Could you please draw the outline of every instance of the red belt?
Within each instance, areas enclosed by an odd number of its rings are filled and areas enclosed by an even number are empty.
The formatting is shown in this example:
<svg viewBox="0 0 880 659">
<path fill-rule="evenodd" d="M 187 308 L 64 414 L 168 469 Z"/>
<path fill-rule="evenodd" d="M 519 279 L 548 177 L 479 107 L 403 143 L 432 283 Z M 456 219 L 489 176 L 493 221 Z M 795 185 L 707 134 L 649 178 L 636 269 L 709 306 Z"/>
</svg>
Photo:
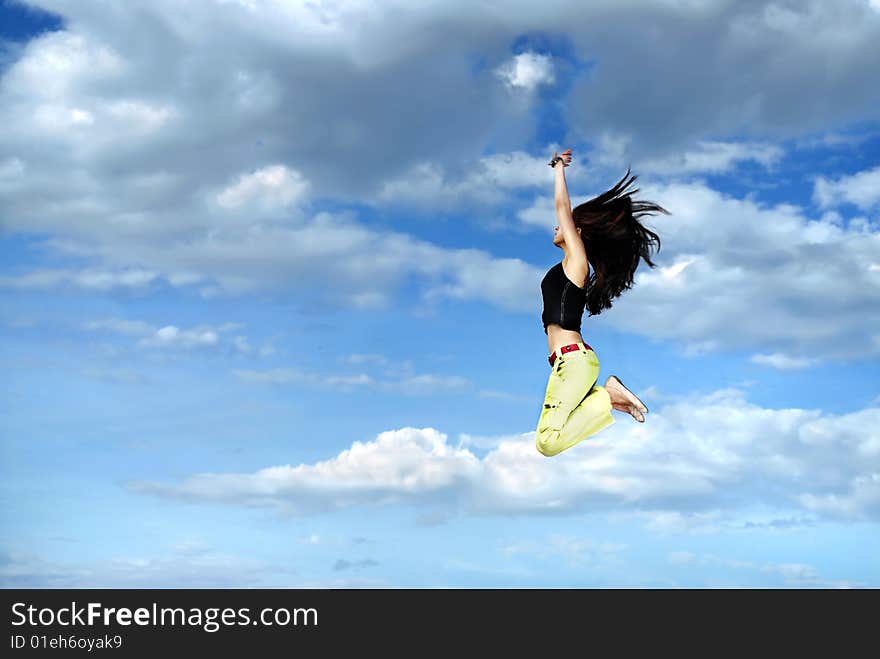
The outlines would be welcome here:
<svg viewBox="0 0 880 659">
<path fill-rule="evenodd" d="M 563 354 L 566 353 L 579 350 L 581 346 L 577 343 L 575 343 L 562 346 L 558 351 Z M 549 357 L 549 362 L 552 367 L 557 357 L 556 351 L 554 351 Z M 585 348 L 588 350 L 593 350 L 588 344 L 584 343 Z"/>
</svg>

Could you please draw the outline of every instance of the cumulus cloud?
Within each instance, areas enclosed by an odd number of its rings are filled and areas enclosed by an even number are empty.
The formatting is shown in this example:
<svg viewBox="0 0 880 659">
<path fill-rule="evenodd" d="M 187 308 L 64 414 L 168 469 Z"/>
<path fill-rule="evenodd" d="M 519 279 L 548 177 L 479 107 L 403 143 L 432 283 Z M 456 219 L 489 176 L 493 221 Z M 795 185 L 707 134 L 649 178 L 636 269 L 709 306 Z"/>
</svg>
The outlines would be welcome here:
<svg viewBox="0 0 880 659">
<path fill-rule="evenodd" d="M 62 14 L 68 29 L 43 35 L 27 45 L 2 80 L 3 124 L 22 129 L 2 137 L 4 149 L 34 172 L 15 209 L 23 213 L 40 198 L 52 173 L 74 174 L 71 183 L 55 181 L 48 201 L 33 209 L 32 217 L 47 221 L 45 210 L 68 211 L 93 192 L 110 205 L 111 189 L 137 194 L 132 175 L 170 174 L 155 192 L 156 204 L 182 206 L 189 191 L 226 183 L 236 173 L 268 167 L 283 154 L 285 165 L 308 176 L 318 195 L 362 199 L 431 152 L 445 168 L 463 168 L 473 161 L 473 145 L 495 140 L 503 152 L 531 137 L 530 104 L 512 103 L 508 90 L 527 90 L 555 82 L 554 56 L 529 50 L 511 56 L 511 45 L 522 35 L 537 31 L 557 35 L 569 59 L 591 64 L 590 76 L 577 76 L 563 106 L 574 133 L 594 142 L 604 133 L 626 138 L 629 158 L 661 159 L 688 151 L 699 153 L 707 134 L 726 146 L 732 136 L 786 137 L 872 117 L 878 100 L 876 39 L 880 28 L 870 7 L 855 0 L 831 6 L 818 0 L 783 7 L 775 3 L 672 3 L 643 0 L 625 5 L 558 2 L 538 12 L 530 2 L 505 5 L 503 21 L 492 6 L 465 2 L 424 5 L 391 17 L 382 5 L 357 1 L 332 7 L 264 1 L 249 3 L 195 3 L 188 9 L 191 20 L 181 21 L 174 0 L 130 1 L 127 12 L 100 11 L 101 1 L 34 0 L 31 4 Z M 33 148 L 34 135 L 51 136 L 56 148 L 50 153 Z M 698 156 L 725 162 L 736 157 L 721 153 Z M 356 99 L 358 113 L 350 113 L 351 99 Z"/>
<path fill-rule="evenodd" d="M 880 324 L 880 279 L 880 232 L 876 223 L 857 217 L 846 222 L 833 211 L 815 219 L 805 209 L 790 203 L 760 204 L 750 197 L 738 198 L 718 192 L 700 180 L 664 184 L 651 180 L 638 182 L 639 196 L 659 202 L 673 214 L 644 218 L 644 222 L 659 233 L 663 244 L 653 271 L 643 264 L 637 274 L 637 286 L 615 302 L 615 312 L 589 321 L 610 324 L 626 331 L 679 342 L 688 356 L 724 349 L 763 349 L 752 358 L 754 363 L 780 369 L 805 368 L 827 359 L 871 358 L 880 354 L 880 335 L 870 329 Z M 556 222 L 551 196 L 536 196 L 531 205 L 515 213 L 524 227 L 550 229 Z M 573 205 L 601 191 L 593 180 L 587 190 L 585 178 L 577 177 L 570 185 Z M 453 187 L 434 190 L 439 197 L 422 197 L 423 203 L 455 196 Z M 437 290 L 456 297 L 454 285 Z M 544 166 L 537 158 L 534 166 Z"/>
<path fill-rule="evenodd" d="M 492 72 L 474 70 L 467 60 L 473 51 L 489 47 L 500 54 L 504 47 L 475 34 L 462 40 L 418 27 L 439 8 L 419 8 L 385 21 L 380 7 L 352 2 L 336 8 L 259 1 L 251 5 L 195 3 L 188 8 L 190 20 L 180 21 L 178 4 L 169 0 L 127 3 L 125 12 L 100 10 L 103 3 L 40 0 L 30 3 L 63 16 L 65 30 L 42 34 L 26 44 L 0 80 L 0 125 L 16 128 L 0 132 L 0 149 L 3 153 L 4 222 L 7 226 L 100 237 L 108 230 L 177 237 L 189 229 L 216 226 L 222 219 L 204 207 L 207 200 L 228 211 L 266 205 L 262 210 L 286 211 L 309 190 L 316 196 L 354 202 L 370 195 L 383 181 L 406 169 L 415 153 L 452 154 L 456 145 L 469 147 L 505 119 L 520 122 L 528 108 L 514 108 L 502 98 L 492 99 Z M 452 130 L 447 118 L 468 113 L 471 121 Z M 445 89 L 473 89 L 474 94 L 435 94 L 436 84 Z M 358 113 L 351 113 L 352 99 L 356 99 Z"/>
<path fill-rule="evenodd" d="M 546 164 L 549 159 L 546 155 L 532 155 L 520 150 L 482 156 L 463 172 L 446 172 L 443 163 L 429 160 L 421 161 L 404 173 L 383 183 L 379 191 L 370 201 L 376 205 L 414 208 L 433 213 L 459 211 L 471 208 L 492 208 L 505 203 L 508 199 L 511 191 L 546 188 L 552 196 L 552 174 Z M 554 151 L 549 147 L 545 151 Z"/>
<path fill-rule="evenodd" d="M 838 206 L 844 203 L 854 204 L 861 209 L 866 210 L 873 208 L 880 202 L 880 166 L 871 169 L 862 171 L 852 175 L 840 177 L 834 181 L 821 176 L 814 179 L 814 187 L 813 200 L 822 208 Z"/>
<path fill-rule="evenodd" d="M 555 82 L 553 60 L 551 56 L 530 52 L 525 52 L 516 55 L 495 70 L 496 75 L 512 90 L 523 89 L 530 92 L 540 85 L 550 85 Z"/>
<path fill-rule="evenodd" d="M 880 52 L 871 45 L 880 37 L 880 23 L 867 3 L 859 1 L 830 4 L 817 0 L 797 3 L 755 2 L 744 3 L 726 2 L 694 3 L 648 2 L 615 6 L 612 10 L 592 4 L 582 12 L 567 12 L 582 38 L 573 40 L 576 55 L 584 59 L 601 56 L 590 75 L 577 79 L 565 106 L 565 121 L 594 140 L 603 133 L 626 143 L 623 155 L 632 160 L 660 158 L 691 150 L 706 137 L 734 136 L 748 140 L 782 140 L 813 132 L 834 130 L 852 122 L 875 119 L 880 96 Z M 601 19 L 585 20 L 592 12 L 605 11 Z M 829 61 L 836 63 L 831 73 L 826 66 Z"/>
<path fill-rule="evenodd" d="M 271 210 L 294 204 L 303 200 L 310 185 L 299 172 L 291 170 L 283 165 L 272 165 L 252 173 L 239 176 L 238 180 L 221 191 L 216 197 L 217 204 L 226 209 L 237 209 L 249 204 L 259 204 L 262 208 Z"/>
<path fill-rule="evenodd" d="M 364 309 L 388 308 L 393 302 L 393 292 L 410 277 L 417 276 L 422 282 L 422 297 L 418 305 L 435 304 L 446 299 L 486 301 L 504 310 L 535 312 L 540 302 L 535 297 L 543 271 L 517 258 L 498 258 L 481 249 L 446 249 L 400 232 L 373 229 L 355 220 L 348 211 L 337 215 L 321 213 L 295 226 L 259 224 L 210 232 L 186 241 L 154 244 L 146 240 L 97 243 L 51 239 L 52 247 L 69 255 L 112 262 L 143 262 L 152 264 L 168 283 L 180 287 L 198 286 L 199 295 L 210 298 L 266 291 L 275 293 L 293 290 L 303 295 L 317 307 L 342 304 Z M 58 278 L 40 284 L 48 289 Z"/>
<path fill-rule="evenodd" d="M 824 494 L 805 493 L 801 495 L 800 500 L 807 509 L 834 516 L 849 517 L 860 514 L 864 511 L 869 511 L 875 514 L 880 511 L 880 472 L 858 474 L 852 478 L 848 490 L 844 492 L 835 492 Z M 879 442 L 874 438 L 871 442 L 876 446 Z"/>
<path fill-rule="evenodd" d="M 139 345 L 159 347 L 170 347 L 191 348 L 205 346 L 217 346 L 219 338 L 217 333 L 209 329 L 201 330 L 188 330 L 182 331 L 177 327 L 169 325 L 159 328 L 154 334 L 139 341 Z"/>
<path fill-rule="evenodd" d="M 658 158 L 648 158 L 637 162 L 637 167 L 641 172 L 663 175 L 676 175 L 698 173 L 710 173 L 717 174 L 730 172 L 740 162 L 754 161 L 768 168 L 778 163 L 784 153 L 782 148 L 772 144 L 707 141 L 700 140 L 695 149 Z"/>
<path fill-rule="evenodd" d="M 392 20 L 371 4 L 353 2 L 331 8 L 272 2 L 192 4 L 190 21 L 180 22 L 178 4 L 169 0 L 127 3 L 127 11 L 101 11 L 102 3 L 41 0 L 31 3 L 62 15 L 68 28 L 30 40 L 0 80 L 0 125 L 16 130 L 0 130 L 0 184 L 4 230 L 48 234 L 42 246 L 58 256 L 94 262 L 84 269 L 46 268 L 1 277 L 0 286 L 31 290 L 70 286 L 89 291 L 149 291 L 159 283 L 196 290 L 205 299 L 267 291 L 299 294 L 311 302 L 378 310 L 392 305 L 398 287 L 414 278 L 421 287 L 420 307 L 444 301 L 485 301 L 507 311 L 538 312 L 537 286 L 544 269 L 482 250 L 444 248 L 400 231 L 371 228 L 350 212 L 320 213 L 309 207 L 317 199 L 385 205 L 399 203 L 441 212 L 477 204 L 490 227 L 518 214 L 504 207 L 506 198 L 548 181 L 545 158 L 520 150 L 533 129 L 532 104 L 512 102 L 507 85 L 530 89 L 562 73 L 562 59 L 529 51 L 510 56 L 513 39 L 535 29 L 572 36 L 570 58 L 593 62 L 589 76 L 575 77 L 564 105 L 571 133 L 622 160 L 634 159 L 656 174 L 724 173 L 743 161 L 772 167 L 780 156 L 779 140 L 869 117 L 879 98 L 876 16 L 864 2 L 780 4 L 718 2 L 700 5 L 643 1 L 625 7 L 563 2 L 537 13 L 529 3 L 508 7 L 501 22 L 493 9 L 478 3 L 418 7 Z M 872 310 L 879 308 L 877 225 L 864 217 L 842 225 L 829 215 L 815 221 L 790 204 L 763 209 L 752 201 L 726 198 L 699 181 L 651 188 L 652 196 L 675 214 L 655 220 L 664 239 L 663 270 L 639 273 L 639 286 L 621 299 L 606 321 L 653 338 L 679 340 L 689 355 L 723 348 L 747 350 L 794 359 L 875 357 L 880 351 Z M 815 185 L 818 204 L 832 207 L 844 200 L 875 205 L 873 171 Z M 548 194 L 518 212 L 522 227 L 553 226 Z M 572 198 L 597 192 L 596 177 L 573 178 Z M 490 142 L 498 153 L 476 155 Z M 423 30 L 441 21 L 444 30 Z"/>
<path fill-rule="evenodd" d="M 273 506 L 286 500 L 296 510 L 333 509 L 370 503 L 378 504 L 417 498 L 425 493 L 441 494 L 466 483 L 480 469 L 479 460 L 468 451 L 455 449 L 447 445 L 445 436 L 431 429 L 404 428 L 400 430 L 381 433 L 373 442 L 357 442 L 334 458 L 311 465 L 269 467 L 254 474 L 206 474 L 195 476 L 181 488 L 146 482 L 135 482 L 128 485 L 132 490 L 152 493 L 164 496 L 219 500 L 253 506 Z"/>
<path fill-rule="evenodd" d="M 633 289 L 614 302 L 614 312 L 594 320 L 657 339 L 674 340 L 690 355 L 726 349 L 762 349 L 755 362 L 775 368 L 799 367 L 831 359 L 873 358 L 880 355 L 880 337 L 874 328 L 880 326 L 880 278 L 874 266 L 880 259 L 880 232 L 876 223 L 852 220 L 844 225 L 835 214 L 813 219 L 800 207 L 785 203 L 767 205 L 722 194 L 700 182 L 640 185 L 639 196 L 660 203 L 673 214 L 644 218 L 645 224 L 660 233 L 662 245 L 656 270 L 640 266 Z"/>
<path fill-rule="evenodd" d="M 650 425 L 617 425 L 552 460 L 536 452 L 533 432 L 501 441 L 480 457 L 466 446 L 479 444 L 470 438 L 454 448 L 442 432 L 429 428 L 406 428 L 380 433 L 374 441 L 356 442 L 333 458 L 313 464 L 281 465 L 243 474 L 196 474 L 178 484 L 138 481 L 128 483 L 130 490 L 170 499 L 271 507 L 298 515 L 363 505 L 416 504 L 435 509 L 439 505 L 468 514 L 544 514 L 554 512 L 602 510 L 652 515 L 661 530 L 679 530 L 690 515 L 703 525 L 750 504 L 840 520 L 877 519 L 880 514 L 877 495 L 880 478 L 880 409 L 873 408 L 837 415 L 798 409 L 766 409 L 748 402 L 739 390 L 729 388 L 668 405 L 653 413 Z"/>
<path fill-rule="evenodd" d="M 549 237 L 557 222 L 556 214 L 553 197 L 548 195 L 536 197 L 532 202 L 531 205 L 516 212 L 516 216 L 523 224 L 531 227 L 544 229 Z"/>
<path fill-rule="evenodd" d="M 663 178 L 681 178 L 701 174 L 732 174 L 742 163 L 753 162 L 772 172 L 785 155 L 785 150 L 777 144 L 753 141 L 727 141 L 704 139 L 697 139 L 679 149 L 669 149 L 658 155 L 633 156 L 637 148 L 633 144 L 634 136 L 626 133 L 614 133 L 606 129 L 596 135 L 595 148 L 590 154 L 590 163 L 602 172 L 622 170 L 629 166 L 635 171 Z"/>
</svg>

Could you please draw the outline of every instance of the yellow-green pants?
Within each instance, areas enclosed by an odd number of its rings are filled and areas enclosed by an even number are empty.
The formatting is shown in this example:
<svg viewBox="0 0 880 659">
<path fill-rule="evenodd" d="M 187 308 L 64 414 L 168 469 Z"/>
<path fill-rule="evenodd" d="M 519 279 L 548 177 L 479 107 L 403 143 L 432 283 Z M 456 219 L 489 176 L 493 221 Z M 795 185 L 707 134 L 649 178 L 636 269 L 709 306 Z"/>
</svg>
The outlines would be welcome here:
<svg viewBox="0 0 880 659">
<path fill-rule="evenodd" d="M 582 343 L 578 343 L 580 349 L 562 354 L 558 349 L 547 386 L 543 408 L 537 425 L 536 446 L 539 452 L 546 456 L 553 456 L 611 425 L 614 421 L 610 396 L 605 388 L 597 385 L 600 364 L 596 353 Z"/>
</svg>

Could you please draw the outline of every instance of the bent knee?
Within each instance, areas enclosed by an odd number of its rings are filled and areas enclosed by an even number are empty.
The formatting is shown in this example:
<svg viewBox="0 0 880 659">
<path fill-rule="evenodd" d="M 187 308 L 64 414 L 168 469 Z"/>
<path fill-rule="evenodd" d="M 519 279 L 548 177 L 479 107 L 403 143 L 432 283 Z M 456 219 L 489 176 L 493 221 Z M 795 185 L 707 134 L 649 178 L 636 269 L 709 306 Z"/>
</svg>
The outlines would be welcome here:
<svg viewBox="0 0 880 659">
<path fill-rule="evenodd" d="M 541 454 L 547 457 L 552 457 L 560 452 L 558 441 L 559 431 L 546 430 L 548 431 L 539 431 L 539 432 L 536 438 L 536 448 Z"/>
</svg>

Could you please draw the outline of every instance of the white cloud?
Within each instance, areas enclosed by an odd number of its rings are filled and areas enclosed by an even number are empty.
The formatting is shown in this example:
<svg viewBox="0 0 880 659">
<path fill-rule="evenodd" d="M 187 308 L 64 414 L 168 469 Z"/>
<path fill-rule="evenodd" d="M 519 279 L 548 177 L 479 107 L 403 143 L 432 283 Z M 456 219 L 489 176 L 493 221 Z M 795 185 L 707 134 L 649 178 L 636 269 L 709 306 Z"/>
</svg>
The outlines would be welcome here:
<svg viewBox="0 0 880 659">
<path fill-rule="evenodd" d="M 598 60 L 588 76 L 578 78 L 565 105 L 565 122 L 595 139 L 602 131 L 627 137 L 627 160 L 662 158 L 689 150 L 700 139 L 783 139 L 820 131 L 835 130 L 871 117 L 870 110 L 880 102 L 880 87 L 874 71 L 880 69 L 880 52 L 870 44 L 877 42 L 880 26 L 864 0 L 831 4 L 814 0 L 781 6 L 778 2 L 716 3 L 645 2 L 618 6 L 620 14 L 638 11 L 639 21 L 622 20 L 628 31 L 625 37 L 612 24 L 621 17 L 612 12 L 589 27 L 569 12 L 569 18 L 584 36 L 574 41 L 576 57 Z M 824 63 L 836 62 L 830 73 Z"/>
<path fill-rule="evenodd" d="M 606 323 L 649 337 L 679 342 L 691 356 L 718 350 L 761 350 L 757 362 L 779 367 L 803 366 L 833 359 L 873 358 L 880 354 L 873 327 L 880 325 L 880 282 L 871 268 L 880 254 L 880 229 L 853 221 L 844 227 L 833 214 L 814 221 L 795 205 L 783 203 L 772 206 L 726 196 L 700 182 L 663 184 L 641 183 L 638 197 L 658 202 L 673 214 L 644 218 L 645 225 L 659 233 L 662 243 L 654 271 L 641 263 L 634 288 L 615 301 Z M 606 322 L 605 315 L 584 322 Z"/>
<path fill-rule="evenodd" d="M 422 299 L 416 302 L 419 308 L 448 298 L 486 301 L 506 310 L 534 312 L 540 306 L 533 291 L 538 290 L 542 271 L 516 258 L 497 258 L 479 249 L 445 249 L 402 233 L 372 229 L 353 220 L 350 213 L 337 214 L 321 213 L 294 226 L 256 224 L 248 227 L 228 226 L 191 239 L 167 244 L 143 240 L 126 239 L 120 242 L 49 241 L 52 246 L 65 253 L 113 262 L 139 261 L 152 264 L 169 283 L 181 286 L 200 285 L 199 293 L 205 298 L 243 294 L 255 291 L 332 291 L 333 304 L 390 306 L 392 293 L 408 276 L 417 275 L 423 280 Z M 37 274 L 0 279 L 0 285 L 52 287 L 65 279 L 59 273 Z"/>
<path fill-rule="evenodd" d="M 880 480 L 880 409 L 870 408 L 843 415 L 822 414 L 811 410 L 762 408 L 747 401 L 740 392 L 729 388 L 653 410 L 649 425 L 618 424 L 554 459 L 545 458 L 536 451 L 532 432 L 498 442 L 481 458 L 466 447 L 485 443 L 465 435 L 457 448 L 450 445 L 445 434 L 430 428 L 405 428 L 381 433 L 374 441 L 356 443 L 333 458 L 318 463 L 271 467 L 249 474 L 196 474 L 179 484 L 133 481 L 129 489 L 172 499 L 268 506 L 298 514 L 356 506 L 403 503 L 452 506 L 467 514 L 544 513 L 551 511 L 604 510 L 648 516 L 649 526 L 657 531 L 677 533 L 697 527 L 706 533 L 742 506 L 762 505 L 780 510 L 794 510 L 842 520 L 875 519 L 880 515 L 877 484 Z"/>
<path fill-rule="evenodd" d="M 106 292 L 119 289 L 136 291 L 145 289 L 159 277 L 158 273 L 148 270 L 131 268 L 112 271 L 89 268 L 81 271 L 40 268 L 18 275 L 0 276 L 0 287 L 28 290 L 42 290 L 60 288 L 74 288 L 91 292 Z"/>
<path fill-rule="evenodd" d="M 799 358 L 795 357 L 791 357 L 783 353 L 775 353 L 771 354 L 757 354 L 750 357 L 750 361 L 757 364 L 766 365 L 781 370 L 794 370 L 806 368 L 816 363 L 819 360 L 803 357 Z"/>
<path fill-rule="evenodd" d="M 238 351 L 243 353 L 248 354 L 253 352 L 253 348 L 250 344 L 245 336 L 236 336 L 233 340 L 233 344 Z"/>
<path fill-rule="evenodd" d="M 681 342 L 685 354 L 695 356 L 723 349 L 762 349 L 753 361 L 777 368 L 804 368 L 828 359 L 868 357 L 880 355 L 880 344 L 868 328 L 880 323 L 880 267 L 880 232 L 876 224 L 852 219 L 847 223 L 834 211 L 813 220 L 801 207 L 785 203 L 769 206 L 721 194 L 700 180 L 665 184 L 639 182 L 639 197 L 657 201 L 673 214 L 644 218 L 645 224 L 659 233 L 663 244 L 655 271 L 642 264 L 636 276 L 637 286 L 614 302 L 615 311 L 585 322 L 606 323 L 655 338 Z M 544 227 L 548 238 L 556 220 L 550 195 L 535 197 L 531 206 L 516 213 L 523 226 Z M 439 184 L 434 197 L 421 196 L 422 203 L 466 198 Z M 593 190 L 583 191 L 580 183 L 570 185 L 573 204 L 602 190 L 594 179 Z M 435 290 L 455 299 L 457 287 L 448 285 Z M 827 300 L 834 300 L 836 313 L 828 314 Z M 501 288 L 491 299 L 511 294 Z M 841 291 L 840 280 L 852 283 Z M 508 179 L 524 187 L 525 180 Z M 535 158 L 534 167 L 543 166 Z"/>
<path fill-rule="evenodd" d="M 8 92 L 15 90 L 20 96 L 25 94 L 44 101 L 63 100 L 90 84 L 117 80 L 131 71 L 124 55 L 112 46 L 84 33 L 73 30 L 46 32 L 28 44 L 22 58 L 4 74 L 3 89 Z"/>
<path fill-rule="evenodd" d="M 739 158 L 773 159 L 772 146 L 756 148 L 750 132 L 772 141 L 869 118 L 878 100 L 877 24 L 865 2 L 805 2 L 795 10 L 765 3 L 659 3 L 649 0 L 626 4 L 561 2 L 539 11 L 527 2 L 505 8 L 502 21 L 494 8 L 478 3 L 458 2 L 422 5 L 400 14 L 382 3 L 355 1 L 334 5 L 270 2 L 226 3 L 219 12 L 213 2 L 190 3 L 187 21 L 179 20 L 179 3 L 169 0 L 130 0 L 128 12 L 96 11 L 94 2 L 36 0 L 32 3 L 66 17 L 66 30 L 44 34 L 28 43 L 6 72 L 0 90 L 0 125 L 18 128 L 0 136 L 2 150 L 24 160 L 34 174 L 12 202 L 16 227 L 38 221 L 59 230 L 71 227 L 70 211 L 76 201 L 93 194 L 107 206 L 116 206 L 132 176 L 167 171 L 178 180 L 150 200 L 155 210 L 187 207 L 193 192 L 227 184 L 232 176 L 266 167 L 281 154 L 291 171 L 307 172 L 317 196 L 359 201 L 433 153 L 444 171 L 466 168 L 474 161 L 474 151 L 493 141 L 502 152 L 532 137 L 531 104 L 515 103 L 492 84 L 500 75 L 510 89 L 531 90 L 556 82 L 555 63 L 590 62 L 589 75 L 573 75 L 574 90 L 560 97 L 571 132 L 595 143 L 605 133 L 625 137 L 629 157 L 681 167 L 722 167 Z M 573 50 L 564 59 L 529 51 L 511 55 L 511 42 L 535 30 L 568 39 Z M 34 148 L 50 137 L 55 149 Z M 77 117 L 91 121 L 66 128 Z M 743 139 L 746 147 L 731 143 L 732 136 Z"/>
<path fill-rule="evenodd" d="M 458 434 L 458 439 L 457 448 L 495 449 L 507 442 L 521 442 L 523 438 L 521 434 L 512 435 L 475 435 L 463 432 Z"/>
<path fill-rule="evenodd" d="M 524 89 L 530 92 L 540 85 L 552 85 L 555 81 L 553 60 L 552 56 L 529 52 L 525 52 L 516 55 L 495 70 L 496 75 L 511 89 Z"/>
<path fill-rule="evenodd" d="M 545 187 L 552 196 L 553 174 L 547 166 L 549 156 L 534 156 L 519 150 L 480 157 L 461 174 L 455 175 L 446 172 L 442 164 L 434 161 L 421 161 L 399 177 L 386 181 L 371 201 L 376 204 L 409 207 L 432 212 L 460 211 L 470 207 L 489 207 L 504 204 L 511 190 Z"/>
<path fill-rule="evenodd" d="M 305 197 L 310 186 L 300 172 L 292 170 L 283 165 L 272 165 L 249 174 L 241 175 L 236 182 L 222 190 L 216 197 L 217 204 L 226 209 L 235 209 L 252 204 L 268 210 L 280 208 L 301 202 Z"/>
<path fill-rule="evenodd" d="M 136 99 L 114 101 L 107 106 L 107 112 L 130 129 L 151 131 L 159 129 L 176 115 L 176 110 L 166 106 L 154 105 Z"/>
<path fill-rule="evenodd" d="M 402 232 L 372 229 L 354 220 L 351 213 L 303 215 L 302 196 L 336 202 L 399 201 L 442 212 L 466 204 L 483 205 L 488 225 L 516 214 L 503 206 L 511 192 L 553 182 L 545 160 L 517 151 L 534 129 L 530 108 L 497 91 L 492 68 L 474 66 L 474 53 L 494 63 L 509 57 L 512 38 L 533 29 L 577 35 L 572 56 L 595 64 L 562 105 L 570 131 L 619 158 L 658 163 L 682 172 L 723 171 L 746 159 L 771 166 L 779 155 L 774 142 L 812 130 L 835 131 L 878 103 L 878 26 L 864 3 L 809 3 L 783 10 L 753 3 L 641 3 L 626 7 L 573 3 L 538 12 L 529 4 L 509 8 L 503 21 L 481 3 L 427 5 L 390 20 L 380 6 L 356 2 L 333 7 L 259 2 L 212 11 L 210 4 L 191 6 L 191 21 L 178 21 L 178 4 L 169 0 L 130 3 L 130 12 L 94 11 L 92 3 L 47 0 L 35 3 L 66 16 L 68 28 L 30 41 L 0 81 L 0 125 L 16 128 L 0 132 L 4 230 L 50 235 L 43 248 L 96 263 L 86 270 L 42 269 L 0 279 L 1 286 L 40 289 L 71 285 L 87 291 L 145 290 L 161 281 L 195 289 L 205 298 L 248 293 L 333 290 L 333 303 L 369 310 L 391 306 L 398 286 L 414 277 L 422 287 L 421 308 L 446 299 L 484 301 L 506 310 L 539 313 L 537 287 L 544 268 L 481 251 L 445 249 Z M 723 348 L 807 358 L 870 358 L 880 354 L 880 341 L 871 333 L 880 287 L 870 265 L 878 262 L 877 227 L 864 218 L 842 226 L 824 218 L 815 223 L 790 204 L 764 209 L 747 200 L 726 199 L 698 181 L 688 186 L 653 187 L 651 196 L 676 214 L 655 220 L 664 238 L 663 268 L 681 264 L 680 253 L 698 257 L 671 281 L 642 269 L 637 287 L 615 303 L 615 312 L 598 319 L 658 339 L 681 341 L 688 355 Z M 522 52 L 509 79 L 526 86 L 549 80 L 551 59 Z M 846 195 L 871 204 L 871 188 L 843 178 L 822 190 L 829 204 Z M 554 226 L 544 204 L 520 211 L 521 225 Z M 446 30 L 420 29 L 441 19 Z M 582 178 L 597 193 L 600 178 Z M 479 157 L 488 143 L 500 154 Z M 587 192 L 575 176 L 573 194 Z M 770 60 L 774 67 L 741 65 Z"/>
<path fill-rule="evenodd" d="M 440 166 L 429 162 L 421 162 L 416 164 L 402 177 L 385 183 L 377 197 L 379 201 L 413 204 L 434 204 L 442 194 L 450 195 L 444 191 L 444 174 Z"/>
<path fill-rule="evenodd" d="M 535 198 L 530 206 L 520 210 L 516 213 L 516 217 L 524 224 L 545 230 L 549 237 L 558 221 L 556 215 L 553 198 L 549 195 L 543 195 Z"/>
<path fill-rule="evenodd" d="M 807 509 L 818 513 L 844 517 L 848 517 L 865 513 L 874 514 L 880 514 L 880 470 L 874 472 L 855 475 L 850 479 L 847 491 L 824 494 L 807 493 L 800 496 L 800 500 Z M 876 450 L 869 455 L 869 459 L 873 459 Z M 878 441 L 875 437 L 873 442 L 876 448 Z"/>
<path fill-rule="evenodd" d="M 445 435 L 430 429 L 403 428 L 399 430 L 380 433 L 374 442 L 357 442 L 333 458 L 311 465 L 269 467 L 252 474 L 204 474 L 192 477 L 182 489 L 149 483 L 130 483 L 130 489 L 175 497 L 204 498 L 257 506 L 274 505 L 283 500 L 291 511 L 340 508 L 352 505 L 379 504 L 406 500 L 428 493 L 440 493 L 466 484 L 480 468 L 479 460 L 468 451 L 455 449 L 447 445 Z"/>
<path fill-rule="evenodd" d="M 187 329 L 182 329 L 174 325 L 155 326 L 143 321 L 114 318 L 106 318 L 86 322 L 82 324 L 83 329 L 91 331 L 104 331 L 136 337 L 140 337 L 136 344 L 137 347 L 186 350 L 199 349 L 214 349 L 227 346 L 234 352 L 250 355 L 253 351 L 245 336 L 238 335 L 229 342 L 222 342 L 220 335 L 241 326 L 236 323 L 228 323 L 218 326 L 203 325 Z"/>
<path fill-rule="evenodd" d="M 214 331 L 209 329 L 181 330 L 175 326 L 170 325 L 159 328 L 150 336 L 140 340 L 137 345 L 153 347 L 172 347 L 188 349 L 208 346 L 212 347 L 217 345 L 219 340 L 218 334 Z"/>
<path fill-rule="evenodd" d="M 769 169 L 783 157 L 783 149 L 775 145 L 745 142 L 739 143 L 701 140 L 697 142 L 696 149 L 657 158 L 650 158 L 638 161 L 636 166 L 639 171 L 667 176 L 698 173 L 710 173 L 717 174 L 730 172 L 738 163 L 749 161 L 754 161 Z"/>
<path fill-rule="evenodd" d="M 822 208 L 838 206 L 844 203 L 851 203 L 864 210 L 873 209 L 880 201 L 880 166 L 871 169 L 862 171 L 849 176 L 843 176 L 834 181 L 821 176 L 815 178 L 813 200 Z"/>
<path fill-rule="evenodd" d="M 590 155 L 590 161 L 606 170 L 619 170 L 631 164 L 634 171 L 664 177 L 679 177 L 700 174 L 729 174 L 743 162 L 755 162 L 772 171 L 785 154 L 783 148 L 773 143 L 748 141 L 727 141 L 704 139 L 697 139 L 692 143 L 685 143 L 675 150 L 670 149 L 660 156 L 633 157 L 633 135 L 627 132 L 615 133 L 607 129 L 599 133 L 596 139 L 596 148 Z"/>
</svg>

